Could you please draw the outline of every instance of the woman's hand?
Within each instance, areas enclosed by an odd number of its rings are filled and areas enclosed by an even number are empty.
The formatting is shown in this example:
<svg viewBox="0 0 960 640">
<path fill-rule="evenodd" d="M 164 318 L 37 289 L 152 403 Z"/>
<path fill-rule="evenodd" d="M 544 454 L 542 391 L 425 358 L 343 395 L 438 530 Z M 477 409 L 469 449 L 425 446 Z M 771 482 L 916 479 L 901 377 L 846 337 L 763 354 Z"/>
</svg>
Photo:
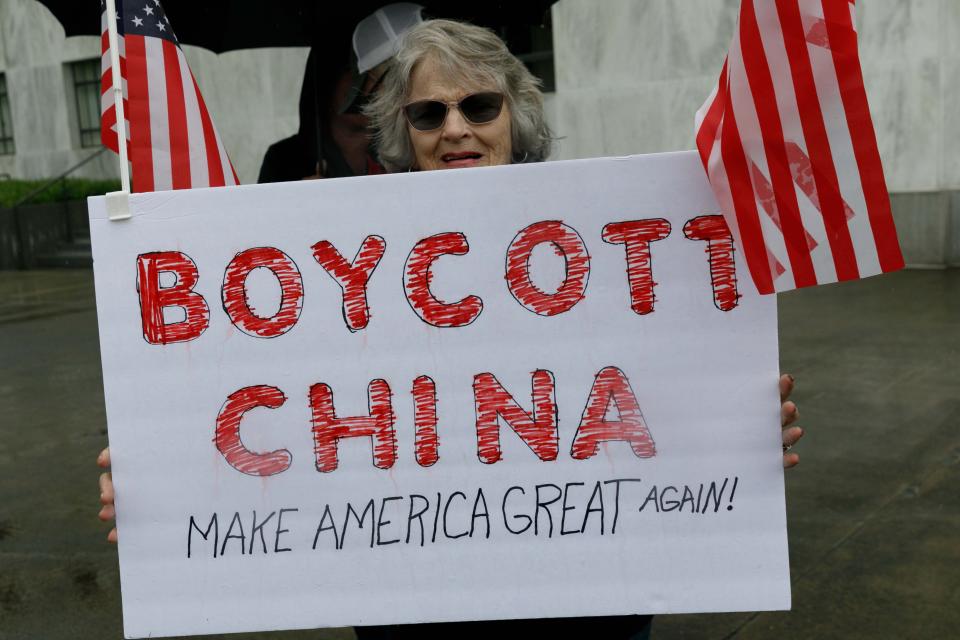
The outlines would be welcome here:
<svg viewBox="0 0 960 640">
<path fill-rule="evenodd" d="M 796 404 L 788 399 L 794 388 L 794 380 L 793 375 L 785 374 L 780 377 L 779 384 L 781 404 L 781 418 L 783 453 L 783 468 L 791 468 L 799 464 L 800 458 L 798 454 L 789 451 L 800 439 L 804 435 L 804 431 L 801 427 L 794 425 L 799 416 L 799 412 Z"/>
<path fill-rule="evenodd" d="M 101 509 L 98 514 L 99 519 L 106 521 L 111 521 L 115 519 L 114 492 L 111 473 L 108 471 L 101 474 L 99 480 Z M 108 470 L 110 466 L 110 452 L 108 446 L 99 455 L 97 459 L 97 465 Z M 114 526 L 107 535 L 107 540 L 113 543 L 117 543 L 117 530 Z"/>
</svg>

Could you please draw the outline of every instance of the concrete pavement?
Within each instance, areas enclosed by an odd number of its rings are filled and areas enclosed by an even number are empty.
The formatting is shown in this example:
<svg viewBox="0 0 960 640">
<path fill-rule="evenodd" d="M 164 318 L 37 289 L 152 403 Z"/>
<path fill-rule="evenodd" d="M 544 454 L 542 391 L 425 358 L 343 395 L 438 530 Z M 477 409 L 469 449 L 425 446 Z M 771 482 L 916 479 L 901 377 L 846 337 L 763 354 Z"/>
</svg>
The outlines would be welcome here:
<svg viewBox="0 0 960 640">
<path fill-rule="evenodd" d="M 799 383 L 795 394 L 808 435 L 798 448 L 804 462 L 786 476 L 794 610 L 780 613 L 657 616 L 653 638 L 940 638 L 957 637 L 960 626 L 960 377 L 960 270 L 908 272 L 781 295 L 779 300 L 782 370 L 794 373 Z M 35 272 L 0 272 L 0 572 L 0 638 L 122 638 L 116 549 L 104 541 L 107 527 L 97 520 L 96 454 L 107 442 L 91 272 L 83 270 Z M 349 629 L 229 636 L 240 638 L 352 638 Z"/>
</svg>

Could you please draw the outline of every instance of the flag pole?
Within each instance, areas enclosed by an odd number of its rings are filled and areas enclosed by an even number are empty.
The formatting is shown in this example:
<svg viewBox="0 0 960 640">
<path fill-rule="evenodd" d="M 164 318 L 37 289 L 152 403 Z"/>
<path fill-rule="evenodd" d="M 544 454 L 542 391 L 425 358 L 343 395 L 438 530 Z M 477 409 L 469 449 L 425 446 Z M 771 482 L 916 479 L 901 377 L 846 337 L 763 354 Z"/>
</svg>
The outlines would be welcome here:
<svg viewBox="0 0 960 640">
<path fill-rule="evenodd" d="M 119 41 L 117 23 L 116 0 L 106 0 L 109 46 L 111 60 L 113 92 L 117 119 L 118 150 L 120 159 L 121 183 L 123 192 L 130 193 L 130 186 L 129 167 L 127 154 L 126 127 L 126 122 L 123 105 L 122 80 L 120 65 Z"/>
</svg>

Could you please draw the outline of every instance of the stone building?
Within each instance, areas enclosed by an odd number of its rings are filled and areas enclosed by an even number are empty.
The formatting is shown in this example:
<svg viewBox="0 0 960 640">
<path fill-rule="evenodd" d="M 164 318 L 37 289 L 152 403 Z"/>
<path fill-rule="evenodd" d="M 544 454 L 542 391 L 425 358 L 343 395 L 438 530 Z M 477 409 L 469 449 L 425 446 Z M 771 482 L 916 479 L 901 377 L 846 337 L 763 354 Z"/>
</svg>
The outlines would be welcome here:
<svg viewBox="0 0 960 640">
<path fill-rule="evenodd" d="M 556 86 L 547 97 L 548 116 L 560 140 L 555 157 L 560 159 L 693 149 L 692 117 L 714 84 L 734 27 L 739 0 L 559 0 L 552 9 L 552 53 Z M 953 100 L 960 98 L 960 3 L 955 0 L 873 0 L 857 4 L 861 57 L 880 148 L 906 258 L 914 266 L 940 267 L 960 264 L 960 120 L 951 117 Z M 47 10 L 34 0 L 1 0 L 0 5 L 0 178 L 44 178 L 62 173 L 99 150 L 98 121 L 99 38 L 91 37 L 64 38 L 63 30 Z M 297 131 L 297 104 L 306 49 L 259 49 L 216 54 L 187 45 L 183 48 L 242 182 L 254 182 L 266 146 Z M 72 174 L 85 177 L 117 176 L 117 159 L 104 152 Z"/>
</svg>

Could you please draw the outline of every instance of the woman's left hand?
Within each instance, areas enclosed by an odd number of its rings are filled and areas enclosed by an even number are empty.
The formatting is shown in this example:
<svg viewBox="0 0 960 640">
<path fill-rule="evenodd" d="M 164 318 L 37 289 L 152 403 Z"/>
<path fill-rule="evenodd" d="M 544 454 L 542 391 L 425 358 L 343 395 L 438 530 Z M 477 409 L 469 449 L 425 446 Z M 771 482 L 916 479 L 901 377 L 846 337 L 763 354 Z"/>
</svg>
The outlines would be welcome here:
<svg viewBox="0 0 960 640">
<path fill-rule="evenodd" d="M 797 465 L 800 459 L 798 454 L 789 451 L 800 439 L 804 435 L 804 431 L 801 427 L 794 425 L 799 416 L 799 412 L 796 404 L 788 399 L 794 388 L 794 379 L 792 375 L 786 374 L 780 376 L 779 384 L 781 404 L 781 418 L 783 453 L 783 468 L 791 468 Z"/>
</svg>

